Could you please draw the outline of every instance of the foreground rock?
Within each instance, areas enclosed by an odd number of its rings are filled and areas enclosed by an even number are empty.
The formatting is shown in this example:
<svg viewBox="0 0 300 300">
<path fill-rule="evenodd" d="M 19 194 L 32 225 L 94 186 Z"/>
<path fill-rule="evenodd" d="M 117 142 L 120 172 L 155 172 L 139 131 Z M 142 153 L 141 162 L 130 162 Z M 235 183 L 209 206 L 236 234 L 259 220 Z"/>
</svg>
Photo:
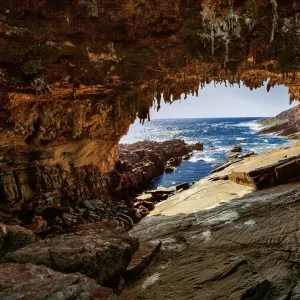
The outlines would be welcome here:
<svg viewBox="0 0 300 300">
<path fill-rule="evenodd" d="M 157 241 L 153 242 L 145 242 L 141 243 L 139 248 L 133 256 L 131 261 L 124 275 L 124 278 L 127 282 L 135 279 L 143 273 L 148 266 L 152 263 L 154 259 L 158 254 L 161 248 L 161 243 L 160 241 Z"/>
<path fill-rule="evenodd" d="M 137 282 L 126 290 L 121 299 L 141 299 L 146 300 L 155 299 L 158 294 L 160 299 L 185 300 L 190 296 L 196 299 L 266 299 L 270 300 L 299 298 L 299 287 L 298 262 L 299 250 L 298 243 L 300 198 L 300 190 L 297 183 L 259 192 L 247 197 L 221 205 L 215 208 L 188 214 L 180 214 L 172 216 L 155 216 L 146 218 L 133 229 L 131 235 L 146 241 L 162 240 L 162 250 L 155 262 Z"/>
<path fill-rule="evenodd" d="M 17 225 L 13 226 L 7 226 L 3 224 L 0 224 L 0 258 L 6 254 L 6 253 L 17 250 L 20 248 L 30 244 L 37 241 L 37 237 L 33 232 L 22 227 Z"/>
<path fill-rule="evenodd" d="M 138 248 L 139 244 L 137 239 L 129 237 L 125 235 L 117 235 L 111 232 L 100 229 L 95 226 L 89 224 L 78 228 L 76 232 L 57 236 L 51 239 L 42 240 L 13 252 L 8 253 L 5 258 L 6 261 L 24 264 L 32 263 L 45 266 L 64 273 L 71 273 L 78 272 L 96 280 L 102 285 L 112 287 L 116 287 L 121 279 L 133 255 Z"/>
<path fill-rule="evenodd" d="M 49 299 L 59 299 L 66 300 L 77 299 L 88 300 L 92 299 L 107 300 L 112 299 L 113 294 L 111 289 L 102 287 L 96 284 L 95 280 L 90 279 L 79 273 L 65 274 L 57 272 L 43 266 L 39 266 L 32 264 L 25 264 L 27 265 L 8 263 L 0 264 L 0 299 L 28 299 L 32 300 Z"/>
</svg>

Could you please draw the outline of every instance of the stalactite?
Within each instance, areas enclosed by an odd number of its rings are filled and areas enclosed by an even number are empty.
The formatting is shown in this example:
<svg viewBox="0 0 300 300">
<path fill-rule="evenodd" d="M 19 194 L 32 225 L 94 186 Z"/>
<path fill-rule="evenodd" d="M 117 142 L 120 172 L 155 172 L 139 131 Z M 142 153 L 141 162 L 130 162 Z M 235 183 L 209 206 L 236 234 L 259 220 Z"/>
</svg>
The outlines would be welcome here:
<svg viewBox="0 0 300 300">
<path fill-rule="evenodd" d="M 270 43 L 272 43 L 274 39 L 275 33 L 278 23 L 279 16 L 278 15 L 278 5 L 277 0 L 270 0 L 270 1 L 272 5 L 273 16 L 272 25 L 271 36 Z"/>
<path fill-rule="evenodd" d="M 229 44 L 230 40 L 226 38 L 222 39 L 224 40 L 225 50 L 225 57 L 224 62 L 224 66 L 225 68 L 229 59 L 228 56 L 229 48 Z"/>
<path fill-rule="evenodd" d="M 210 35 L 211 41 L 212 55 L 214 55 L 215 47 L 215 41 L 214 28 L 214 24 L 212 21 L 211 26 L 211 37 Z"/>
</svg>

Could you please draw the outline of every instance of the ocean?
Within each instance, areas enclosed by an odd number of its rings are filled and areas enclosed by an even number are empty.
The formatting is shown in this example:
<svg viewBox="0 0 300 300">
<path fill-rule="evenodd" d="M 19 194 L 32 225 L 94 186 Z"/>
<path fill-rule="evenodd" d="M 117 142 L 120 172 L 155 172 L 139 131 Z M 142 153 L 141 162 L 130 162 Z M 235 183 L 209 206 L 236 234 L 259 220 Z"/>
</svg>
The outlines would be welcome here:
<svg viewBox="0 0 300 300">
<path fill-rule="evenodd" d="M 127 135 L 122 138 L 121 143 L 132 143 L 145 140 L 156 141 L 161 141 L 173 139 L 182 139 L 189 143 L 204 142 L 204 151 L 194 151 L 190 160 L 182 163 L 174 173 L 166 173 L 153 182 L 153 188 L 166 187 L 174 186 L 183 182 L 191 182 L 196 181 L 210 174 L 212 170 L 226 162 L 233 146 L 240 145 L 244 152 L 253 151 L 257 153 L 265 152 L 275 148 L 292 145 L 293 141 L 274 135 L 261 135 L 255 134 L 259 128 L 259 126 L 256 121 L 263 118 L 220 118 L 198 119 L 169 119 L 153 120 L 142 125 L 137 121 L 131 126 Z"/>
</svg>

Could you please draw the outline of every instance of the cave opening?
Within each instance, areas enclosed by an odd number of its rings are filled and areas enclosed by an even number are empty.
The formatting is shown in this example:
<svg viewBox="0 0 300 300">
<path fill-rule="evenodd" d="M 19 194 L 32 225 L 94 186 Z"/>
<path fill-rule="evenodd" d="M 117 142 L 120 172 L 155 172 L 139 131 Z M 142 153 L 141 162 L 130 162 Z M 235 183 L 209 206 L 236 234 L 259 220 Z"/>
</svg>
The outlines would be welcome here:
<svg viewBox="0 0 300 300">
<path fill-rule="evenodd" d="M 295 102 L 289 103 L 289 89 L 283 85 L 277 85 L 270 87 L 270 77 L 257 88 L 250 88 L 241 83 L 231 84 L 227 81 L 213 82 L 200 86 L 199 89 L 188 94 L 183 94 L 173 101 L 173 95 L 167 99 L 161 94 L 158 102 L 156 94 L 153 105 L 148 114 L 148 120 L 141 120 L 139 115 L 134 123 L 130 127 L 129 132 L 120 140 L 121 148 L 126 144 L 134 144 L 142 141 L 161 142 L 177 139 L 183 140 L 188 144 L 202 143 L 204 147 L 200 150 L 194 150 L 190 156 L 171 170 L 167 170 L 149 185 L 153 188 L 168 188 L 184 182 L 194 182 L 209 175 L 213 171 L 229 160 L 236 159 L 245 155 L 263 153 L 279 147 L 291 146 L 298 137 L 300 126 L 297 122 L 290 126 L 298 112 L 298 104 Z M 266 120 L 279 115 L 278 120 L 274 119 L 272 127 Z M 242 150 L 240 154 L 231 151 L 235 147 L 241 147 Z M 279 122 L 281 127 L 277 126 Z"/>
</svg>

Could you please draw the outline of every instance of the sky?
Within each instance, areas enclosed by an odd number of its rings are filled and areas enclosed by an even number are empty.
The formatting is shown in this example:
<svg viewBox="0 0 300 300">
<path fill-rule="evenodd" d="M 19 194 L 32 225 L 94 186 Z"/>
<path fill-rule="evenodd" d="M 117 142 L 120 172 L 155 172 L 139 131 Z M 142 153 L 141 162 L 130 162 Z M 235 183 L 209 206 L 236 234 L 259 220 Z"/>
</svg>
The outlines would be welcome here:
<svg viewBox="0 0 300 300">
<path fill-rule="evenodd" d="M 185 101 L 182 95 L 182 100 L 169 104 L 162 103 L 160 111 L 156 112 L 153 108 L 151 111 L 151 119 L 193 118 L 207 118 L 230 117 L 272 117 L 298 104 L 299 103 L 294 102 L 289 106 L 289 98 L 288 89 L 284 86 L 276 86 L 268 93 L 266 89 L 267 82 L 262 88 L 252 91 L 248 88 L 243 86 L 234 85 L 234 87 L 227 87 L 223 84 L 219 85 L 215 88 L 213 83 L 208 85 L 204 88 L 199 90 L 199 97 L 188 95 L 188 97 Z"/>
</svg>

